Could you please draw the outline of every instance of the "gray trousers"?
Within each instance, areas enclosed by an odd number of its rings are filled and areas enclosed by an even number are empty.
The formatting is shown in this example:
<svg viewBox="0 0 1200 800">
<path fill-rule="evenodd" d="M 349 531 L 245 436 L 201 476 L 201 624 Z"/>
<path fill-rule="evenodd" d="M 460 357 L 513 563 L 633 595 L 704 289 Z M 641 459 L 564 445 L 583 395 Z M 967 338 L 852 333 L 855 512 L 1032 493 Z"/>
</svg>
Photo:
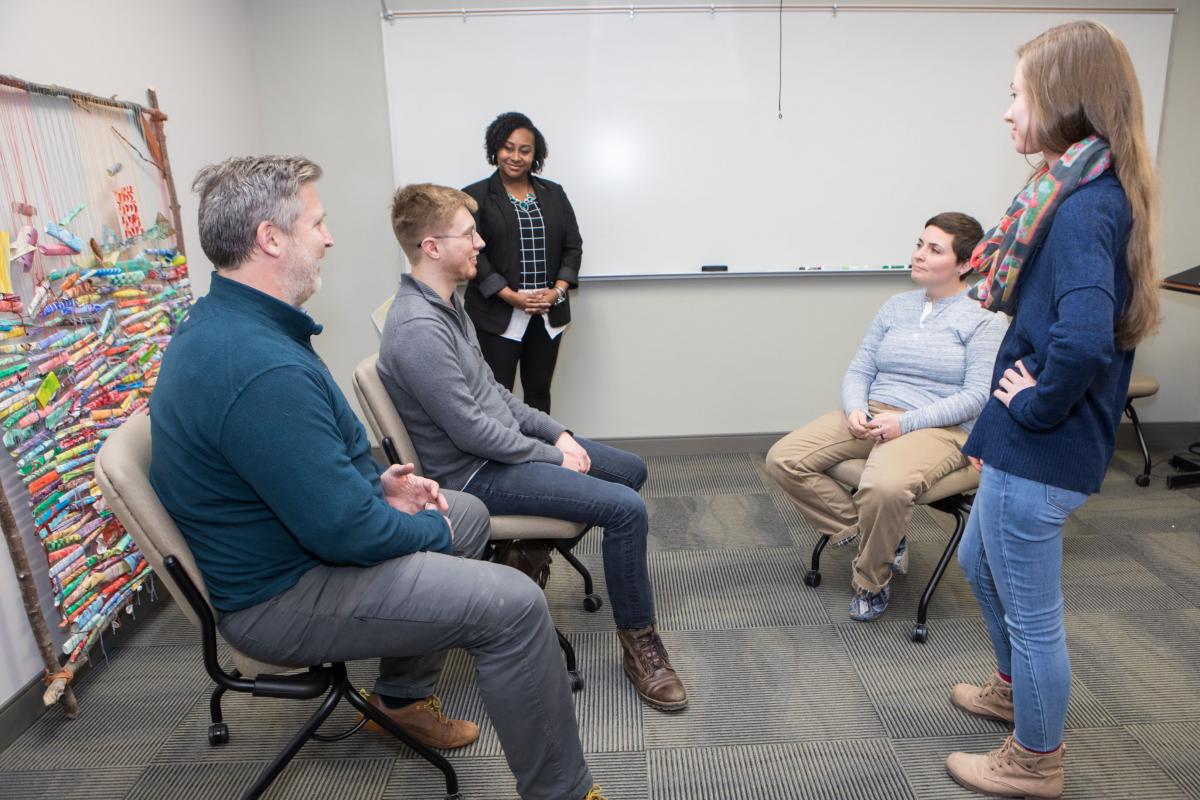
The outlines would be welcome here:
<svg viewBox="0 0 1200 800">
<path fill-rule="evenodd" d="M 506 566 L 474 560 L 483 550 L 491 533 L 486 507 L 472 496 L 446 490 L 457 556 L 421 552 L 365 568 L 323 565 L 310 569 L 294 587 L 256 606 L 221 616 L 220 632 L 233 645 L 252 657 L 272 663 L 306 665 L 324 662 L 380 658 L 380 675 L 375 687 L 377 693 L 399 697 L 425 697 L 432 693 L 448 648 L 461 647 L 473 654 L 480 691 L 524 800 L 579 800 L 592 785 L 592 777 L 584 760 L 569 683 L 543 593 L 527 576 Z"/>
</svg>

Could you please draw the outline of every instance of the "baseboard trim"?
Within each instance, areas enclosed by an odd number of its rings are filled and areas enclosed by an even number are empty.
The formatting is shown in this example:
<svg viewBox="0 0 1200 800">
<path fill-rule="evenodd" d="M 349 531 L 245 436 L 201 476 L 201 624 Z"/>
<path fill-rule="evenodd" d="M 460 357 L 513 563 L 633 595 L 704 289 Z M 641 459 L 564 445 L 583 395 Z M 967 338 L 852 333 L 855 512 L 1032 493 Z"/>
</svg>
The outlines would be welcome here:
<svg viewBox="0 0 1200 800">
<path fill-rule="evenodd" d="M 602 443 L 632 452 L 642 457 L 711 454 L 716 453 L 764 453 L 787 432 L 777 432 L 684 436 L 596 438 Z"/>
</svg>

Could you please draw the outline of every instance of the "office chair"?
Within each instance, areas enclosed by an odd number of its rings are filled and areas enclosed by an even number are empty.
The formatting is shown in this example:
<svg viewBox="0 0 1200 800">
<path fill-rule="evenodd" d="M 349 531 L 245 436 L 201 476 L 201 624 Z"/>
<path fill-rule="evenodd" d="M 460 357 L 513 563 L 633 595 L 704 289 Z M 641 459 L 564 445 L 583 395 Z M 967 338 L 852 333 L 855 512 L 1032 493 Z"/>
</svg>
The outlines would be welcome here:
<svg viewBox="0 0 1200 800">
<path fill-rule="evenodd" d="M 209 745 L 218 746 L 229 742 L 230 731 L 222 716 L 221 701 L 226 691 L 243 692 L 256 696 L 304 700 L 325 696 L 323 703 L 241 797 L 246 800 L 259 798 L 309 739 L 334 742 L 356 733 L 369 720 L 382 727 L 443 773 L 447 800 L 461 800 L 455 771 L 446 759 L 410 737 L 389 718 L 366 701 L 348 679 L 344 662 L 310 665 L 279 665 L 260 662 L 230 646 L 235 668 L 227 672 L 218 661 L 216 623 L 204 581 L 184 538 L 150 486 L 151 428 L 148 416 L 136 415 L 125 422 L 106 440 L 96 459 L 96 475 L 105 500 L 186 615 L 200 630 L 204 668 L 216 685 L 210 699 L 211 722 L 208 733 Z M 334 735 L 319 734 L 318 729 L 342 699 L 350 702 L 364 717 L 352 728 Z"/>
</svg>

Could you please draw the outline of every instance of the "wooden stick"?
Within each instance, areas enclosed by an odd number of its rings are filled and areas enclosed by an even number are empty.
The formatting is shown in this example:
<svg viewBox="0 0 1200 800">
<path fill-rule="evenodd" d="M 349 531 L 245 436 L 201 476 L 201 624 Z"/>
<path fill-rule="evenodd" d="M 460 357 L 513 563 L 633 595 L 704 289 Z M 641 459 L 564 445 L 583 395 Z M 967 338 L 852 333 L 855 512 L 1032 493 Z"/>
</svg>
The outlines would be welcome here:
<svg viewBox="0 0 1200 800">
<path fill-rule="evenodd" d="M 0 522 L 17 577 L 25 613 L 42 657 L 47 675 L 58 673 L 63 669 L 59 663 L 47 624 L 42 614 L 36 587 L 17 524 L 7 497 L 4 492 L 0 490 Z M 61 693 L 48 703 L 58 700 L 63 706 L 68 718 L 75 719 L 79 712 L 79 706 L 69 682 L 74 673 L 74 669 L 69 669 L 70 676 L 61 679 Z"/>
<path fill-rule="evenodd" d="M 83 100 L 93 104 L 147 114 L 157 121 L 165 121 L 168 117 L 156 108 L 147 108 L 136 103 L 101 97 L 55 85 L 38 84 L 22 80 L 13 76 L 0 74 L 0 84 L 32 93 L 64 97 L 77 100 Z"/>
<path fill-rule="evenodd" d="M 152 129 L 157 139 L 162 156 L 164 177 L 167 184 L 171 212 L 176 234 L 176 248 L 186 259 L 186 253 L 181 216 L 181 209 L 178 201 L 167 149 L 163 122 L 168 118 L 159 111 L 159 107 L 156 90 L 151 86 L 147 91 L 148 101 L 152 112 L 158 116 L 152 116 Z"/>
</svg>

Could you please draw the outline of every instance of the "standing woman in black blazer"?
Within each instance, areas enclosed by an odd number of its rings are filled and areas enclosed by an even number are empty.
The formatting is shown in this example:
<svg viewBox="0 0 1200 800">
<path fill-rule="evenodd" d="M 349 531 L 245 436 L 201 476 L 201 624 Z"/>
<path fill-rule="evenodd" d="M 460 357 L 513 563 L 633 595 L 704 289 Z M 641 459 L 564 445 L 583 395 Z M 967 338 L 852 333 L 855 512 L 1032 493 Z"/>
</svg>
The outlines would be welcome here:
<svg viewBox="0 0 1200 800">
<path fill-rule="evenodd" d="M 477 229 L 486 244 L 478 256 L 477 274 L 466 289 L 466 309 L 476 327 L 482 352 L 499 382 L 512 391 L 519 363 L 525 403 L 546 413 L 550 410 L 550 389 L 562 333 L 570 319 L 569 290 L 577 287 L 583 245 L 572 206 L 559 185 L 538 177 L 548 154 L 547 142 L 528 117 L 515 111 L 499 115 L 486 129 L 485 142 L 488 163 L 498 167 L 491 176 L 463 189 L 478 202 Z"/>
</svg>

